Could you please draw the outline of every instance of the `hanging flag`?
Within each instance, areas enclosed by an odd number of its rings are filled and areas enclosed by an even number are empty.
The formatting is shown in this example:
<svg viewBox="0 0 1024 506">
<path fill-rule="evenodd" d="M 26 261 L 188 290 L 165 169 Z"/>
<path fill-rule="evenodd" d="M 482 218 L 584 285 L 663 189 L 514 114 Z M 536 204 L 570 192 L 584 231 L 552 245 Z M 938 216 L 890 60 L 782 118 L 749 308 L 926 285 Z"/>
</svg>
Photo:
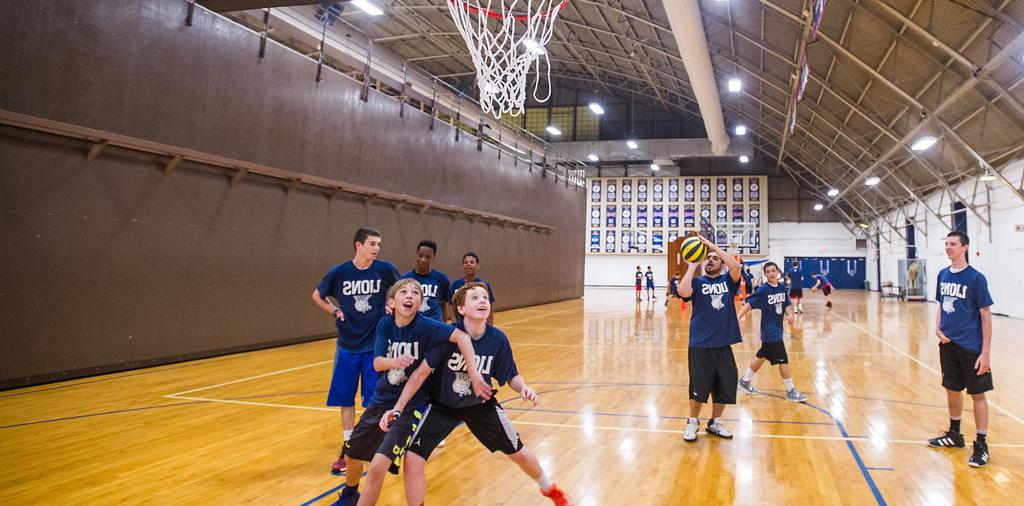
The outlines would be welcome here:
<svg viewBox="0 0 1024 506">
<path fill-rule="evenodd" d="M 813 2 L 812 11 L 811 40 L 815 40 L 817 37 L 818 30 L 823 17 L 824 11 L 828 0 L 814 0 Z"/>
</svg>

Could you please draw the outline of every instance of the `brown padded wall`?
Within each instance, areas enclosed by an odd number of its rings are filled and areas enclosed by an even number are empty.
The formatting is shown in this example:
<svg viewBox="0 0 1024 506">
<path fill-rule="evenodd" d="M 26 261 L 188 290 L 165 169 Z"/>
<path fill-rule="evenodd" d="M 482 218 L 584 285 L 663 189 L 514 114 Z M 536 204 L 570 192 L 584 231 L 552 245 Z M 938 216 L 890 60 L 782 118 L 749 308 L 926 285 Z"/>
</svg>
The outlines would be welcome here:
<svg viewBox="0 0 1024 506">
<path fill-rule="evenodd" d="M 381 258 L 395 262 L 403 272 L 413 267 L 415 243 L 427 237 L 440 243 L 437 267 L 453 278 L 461 276 L 461 253 L 471 248 L 482 256 L 481 276 L 493 283 L 499 310 L 582 296 L 585 194 L 531 172 L 487 146 L 478 152 L 474 137 L 455 142 L 453 128 L 438 121 L 431 131 L 429 117 L 407 107 L 404 120 L 394 99 L 371 91 L 368 103 L 359 100 L 360 84 L 330 71 L 317 86 L 314 61 L 271 43 L 263 60 L 257 59 L 257 35 L 197 8 L 194 26 L 185 27 L 185 1 L 149 0 L 137 2 L 97 1 L 52 1 L 15 6 L 16 2 L 0 2 L 0 108 L 23 113 L 552 225 L 558 228 L 550 235 L 470 221 L 445 214 L 337 198 L 301 186 L 289 194 L 282 183 L 250 175 L 231 187 L 226 170 L 185 164 L 166 177 L 157 157 L 113 148 L 86 163 L 84 142 L 0 126 L 0 197 L 3 241 L 0 250 L 0 388 L 105 370 L 334 333 L 330 318 L 313 305 L 309 295 L 325 271 L 352 256 L 351 234 L 361 224 L 380 228 L 384 237 Z"/>
</svg>

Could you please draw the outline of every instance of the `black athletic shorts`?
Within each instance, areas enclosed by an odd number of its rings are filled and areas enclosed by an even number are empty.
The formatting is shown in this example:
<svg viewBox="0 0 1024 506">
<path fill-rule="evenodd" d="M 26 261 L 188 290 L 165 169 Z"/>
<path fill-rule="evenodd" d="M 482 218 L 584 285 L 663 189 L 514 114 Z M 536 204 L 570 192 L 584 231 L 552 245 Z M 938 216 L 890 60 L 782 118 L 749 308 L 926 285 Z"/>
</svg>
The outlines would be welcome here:
<svg viewBox="0 0 1024 506">
<path fill-rule="evenodd" d="M 791 298 L 801 298 L 804 296 L 802 287 L 797 287 L 799 288 L 791 288 L 789 293 Z"/>
<path fill-rule="evenodd" d="M 788 355 L 783 341 L 773 342 L 766 342 L 762 341 L 762 344 L 755 357 L 767 359 L 766 360 L 772 365 L 788 364 Z"/>
<path fill-rule="evenodd" d="M 435 403 L 426 408 L 420 428 L 413 436 L 412 443 L 407 450 L 427 460 L 438 444 L 442 441 L 457 427 L 460 422 L 464 422 L 475 438 L 491 452 L 500 451 L 507 455 L 515 454 L 523 448 L 523 443 L 502 406 L 493 397 L 482 404 L 460 408 L 451 408 Z"/>
<path fill-rule="evenodd" d="M 960 346 L 955 343 L 949 343 L 939 344 L 939 350 L 942 375 L 942 386 L 948 390 L 958 392 L 966 389 L 969 394 L 980 394 L 994 389 L 991 370 L 980 376 L 976 374 L 975 363 L 981 354 Z"/>
<path fill-rule="evenodd" d="M 721 404 L 736 404 L 738 373 L 736 363 L 730 346 L 715 348 L 699 348 L 689 347 L 688 352 L 690 399 L 706 404 L 710 395 L 714 403 Z"/>
<path fill-rule="evenodd" d="M 381 430 L 379 426 L 380 419 L 389 408 L 370 406 L 364 411 L 352 433 L 351 437 L 345 442 L 345 455 L 354 459 L 370 462 L 375 454 L 381 454 L 387 457 L 395 466 L 399 466 L 407 446 L 411 440 L 413 434 L 419 426 L 422 415 L 420 410 L 414 408 L 406 408 L 399 417 L 390 424 L 389 429 L 386 433 Z"/>
<path fill-rule="evenodd" d="M 822 287 L 822 291 L 823 295 L 828 296 L 832 293 L 832 286 L 830 285 L 825 285 Z"/>
</svg>

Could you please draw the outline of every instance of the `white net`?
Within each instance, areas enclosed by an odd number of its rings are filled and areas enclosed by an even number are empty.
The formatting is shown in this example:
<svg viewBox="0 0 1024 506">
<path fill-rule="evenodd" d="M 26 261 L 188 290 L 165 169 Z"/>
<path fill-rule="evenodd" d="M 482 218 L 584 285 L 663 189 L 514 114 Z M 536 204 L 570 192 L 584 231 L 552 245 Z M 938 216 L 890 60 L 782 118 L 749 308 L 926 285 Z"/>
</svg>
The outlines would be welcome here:
<svg viewBox="0 0 1024 506">
<path fill-rule="evenodd" d="M 448 6 L 456 25 L 465 40 L 476 69 L 478 86 L 480 90 L 480 105 L 483 112 L 500 119 L 502 115 L 519 115 L 524 111 L 529 70 L 533 68 L 536 75 L 533 85 L 533 98 L 539 102 L 545 102 L 551 95 L 549 63 L 546 46 L 552 35 L 555 19 L 568 0 L 448 0 Z"/>
</svg>

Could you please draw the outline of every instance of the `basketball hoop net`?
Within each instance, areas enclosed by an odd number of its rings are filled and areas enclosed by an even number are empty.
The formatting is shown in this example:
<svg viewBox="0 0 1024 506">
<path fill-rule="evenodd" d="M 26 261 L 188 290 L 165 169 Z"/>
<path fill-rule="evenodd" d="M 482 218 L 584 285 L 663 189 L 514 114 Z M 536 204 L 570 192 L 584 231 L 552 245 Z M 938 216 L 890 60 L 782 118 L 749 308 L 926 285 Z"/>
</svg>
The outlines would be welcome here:
<svg viewBox="0 0 1024 506">
<path fill-rule="evenodd" d="M 533 98 L 539 102 L 547 101 L 551 95 L 549 59 L 545 47 L 552 35 L 555 18 L 569 0 L 448 0 L 448 6 L 457 27 L 464 38 L 475 66 L 482 110 L 499 120 L 504 113 L 516 116 L 523 112 L 526 98 L 527 75 L 532 66 L 537 75 L 534 81 Z M 547 95 L 540 97 L 540 87 L 542 79 L 547 89 Z"/>
</svg>

